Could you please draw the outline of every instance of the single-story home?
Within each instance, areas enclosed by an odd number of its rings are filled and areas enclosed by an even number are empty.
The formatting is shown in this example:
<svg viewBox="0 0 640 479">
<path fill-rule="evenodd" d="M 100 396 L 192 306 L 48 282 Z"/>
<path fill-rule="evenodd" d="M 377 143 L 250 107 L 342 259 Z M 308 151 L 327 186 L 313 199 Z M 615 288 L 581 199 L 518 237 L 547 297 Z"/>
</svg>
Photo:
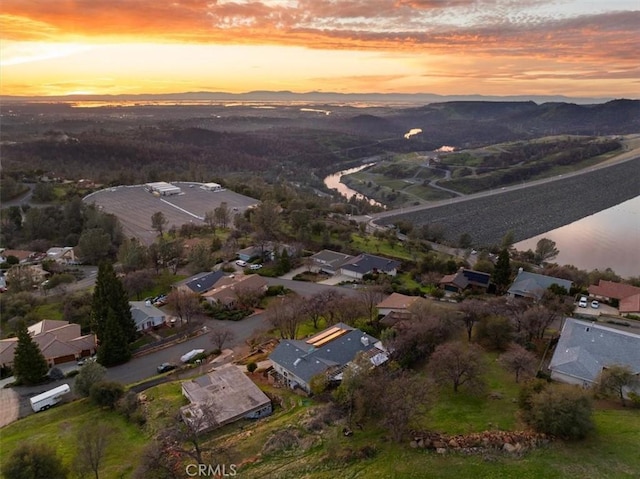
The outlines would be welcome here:
<svg viewBox="0 0 640 479">
<path fill-rule="evenodd" d="M 145 331 L 160 326 L 165 323 L 166 317 L 165 313 L 158 308 L 152 305 L 150 301 L 130 301 L 129 303 L 132 317 L 135 323 L 136 329 L 138 331 Z"/>
<path fill-rule="evenodd" d="M 218 281 L 214 288 L 202 294 L 202 297 L 210 304 L 215 304 L 222 305 L 226 307 L 233 307 L 241 295 L 253 292 L 262 296 L 267 291 L 268 283 L 262 276 L 255 274 L 250 275 L 234 275 L 226 276 Z"/>
<path fill-rule="evenodd" d="M 250 246 L 237 251 L 236 254 L 237 258 L 243 261 L 249 262 L 254 258 L 261 258 L 262 260 L 265 258 L 262 258 L 263 254 L 271 254 L 271 248 L 269 247 L 262 248 L 257 246 Z"/>
<path fill-rule="evenodd" d="M 324 373 L 329 381 L 340 381 L 344 370 L 356 356 L 360 352 L 364 353 L 369 359 L 374 367 L 388 361 L 388 353 L 380 341 L 366 333 L 342 323 L 338 323 L 316 334 L 305 340 L 282 340 L 269 357 L 273 364 L 276 378 L 292 389 L 299 388 L 308 393 L 312 392 L 310 382 L 314 376 Z"/>
<path fill-rule="evenodd" d="M 72 361 L 95 354 L 97 345 L 96 338 L 94 334 L 82 335 L 80 325 L 66 321 L 52 320 L 44 320 L 29 327 L 29 332 L 50 366 Z M 13 365 L 15 350 L 18 340 L 14 337 L 0 340 L 0 364 L 5 367 Z"/>
<path fill-rule="evenodd" d="M 323 272 L 333 275 L 338 273 L 342 265 L 353 259 L 354 256 L 325 249 L 309 257 L 313 260 L 313 265 Z"/>
<path fill-rule="evenodd" d="M 23 264 L 28 262 L 32 260 L 37 254 L 36 252 L 23 250 L 1 249 L 0 252 L 0 263 L 6 263 L 10 255 L 18 259 L 19 264 Z"/>
<path fill-rule="evenodd" d="M 379 315 L 385 316 L 392 312 L 399 313 L 408 313 L 411 306 L 417 301 L 421 300 L 422 298 L 418 296 L 410 296 L 394 292 L 376 305 Z"/>
<path fill-rule="evenodd" d="M 640 294 L 640 288 L 629 284 L 609 281 L 600 279 L 597 285 L 592 285 L 588 287 L 589 295 L 597 299 L 605 301 L 617 300 L 619 301 Z"/>
<path fill-rule="evenodd" d="M 549 366 L 553 379 L 567 383 L 589 387 L 594 384 L 603 368 L 613 365 L 629 366 L 635 374 L 640 374 L 640 335 L 626 330 L 617 329 L 592 322 L 584 321 L 571 318 L 566 318 L 560 337 Z"/>
<path fill-rule="evenodd" d="M 640 294 L 636 294 L 631 296 L 626 297 L 619 301 L 619 313 L 624 314 L 640 314 Z"/>
<path fill-rule="evenodd" d="M 518 297 L 530 299 L 537 301 L 541 299 L 544 293 L 550 286 L 555 285 L 565 288 L 568 293 L 571 290 L 572 282 L 568 280 L 553 277 L 535 273 L 527 272 L 520 268 L 518 274 L 507 292 L 508 296 L 513 297 Z"/>
<path fill-rule="evenodd" d="M 461 267 L 456 273 L 450 275 L 446 275 L 439 281 L 439 286 L 447 292 L 455 293 L 459 293 L 467 289 L 480 290 L 487 290 L 489 286 L 491 277 L 490 274 Z"/>
<path fill-rule="evenodd" d="M 202 294 L 214 288 L 217 282 L 225 276 L 224 272 L 220 271 L 199 273 L 174 284 L 173 288 L 190 293 Z"/>
<path fill-rule="evenodd" d="M 272 411 L 271 400 L 237 366 L 229 363 L 204 375 L 182 383 L 182 394 L 192 403 L 180 409 L 183 420 L 192 423 L 199 432 L 208 431 L 243 418 L 256 419 L 270 415 Z"/>
<path fill-rule="evenodd" d="M 77 264 L 78 262 L 76 257 L 75 252 L 73 247 L 52 247 L 47 250 L 47 259 L 52 260 L 58 263 L 65 264 Z"/>
<path fill-rule="evenodd" d="M 340 267 L 340 274 L 353 278 L 359 279 L 368 274 L 383 273 L 392 276 L 396 275 L 401 262 L 382 257 L 363 253 L 349 260 Z"/>
</svg>

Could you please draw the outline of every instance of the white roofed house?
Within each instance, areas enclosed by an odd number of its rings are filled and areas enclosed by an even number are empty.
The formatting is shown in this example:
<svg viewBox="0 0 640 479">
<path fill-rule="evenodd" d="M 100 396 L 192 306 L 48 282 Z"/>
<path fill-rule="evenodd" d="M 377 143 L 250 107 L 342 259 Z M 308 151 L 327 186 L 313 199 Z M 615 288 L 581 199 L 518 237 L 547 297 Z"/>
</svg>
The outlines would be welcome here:
<svg viewBox="0 0 640 479">
<path fill-rule="evenodd" d="M 52 260 L 58 263 L 63 264 L 75 264 L 78 262 L 76 257 L 75 252 L 73 247 L 52 247 L 47 250 L 47 259 Z"/>
</svg>

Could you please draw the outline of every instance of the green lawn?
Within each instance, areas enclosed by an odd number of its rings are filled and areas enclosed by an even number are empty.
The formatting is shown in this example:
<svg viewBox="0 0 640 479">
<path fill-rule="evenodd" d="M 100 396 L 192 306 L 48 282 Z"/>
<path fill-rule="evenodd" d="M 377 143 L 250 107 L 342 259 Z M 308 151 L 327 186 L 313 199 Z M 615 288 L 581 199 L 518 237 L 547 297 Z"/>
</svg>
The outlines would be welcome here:
<svg viewBox="0 0 640 479">
<path fill-rule="evenodd" d="M 137 466 L 139 455 L 148 440 L 140 428 L 127 422 L 124 418 L 115 412 L 102 411 L 85 399 L 54 407 L 47 411 L 31 415 L 7 426 L 0 430 L 0 450 L 3 457 L 7 457 L 19 445 L 25 443 L 45 443 L 54 447 L 65 464 L 71 468 L 74 459 L 77 440 L 77 432 L 85 424 L 103 421 L 114 430 L 110 439 L 103 465 L 100 470 L 100 477 L 104 479 L 130 477 Z"/>
</svg>

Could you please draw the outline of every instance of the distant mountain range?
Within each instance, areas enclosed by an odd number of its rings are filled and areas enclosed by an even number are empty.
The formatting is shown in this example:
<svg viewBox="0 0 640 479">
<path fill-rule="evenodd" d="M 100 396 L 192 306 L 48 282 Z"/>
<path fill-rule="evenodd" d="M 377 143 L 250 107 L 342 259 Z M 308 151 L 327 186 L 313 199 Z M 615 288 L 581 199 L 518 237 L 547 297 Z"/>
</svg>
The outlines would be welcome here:
<svg viewBox="0 0 640 479">
<path fill-rule="evenodd" d="M 560 102 L 579 104 L 596 104 L 603 103 L 613 100 L 613 98 L 600 98 L 570 97 L 559 95 L 527 95 L 505 96 L 463 95 L 442 95 L 426 93 L 344 93 L 315 91 L 300 93 L 288 91 L 254 91 L 236 94 L 232 93 L 199 91 L 201 92 L 190 92 L 159 94 L 86 95 L 32 96 L 14 96 L 4 95 L 0 96 L 0 102 L 42 102 L 97 101 L 257 101 L 292 102 L 360 103 L 386 103 L 423 104 L 456 101 L 480 101 L 484 102 L 503 101 L 533 101 L 537 103 Z"/>
</svg>

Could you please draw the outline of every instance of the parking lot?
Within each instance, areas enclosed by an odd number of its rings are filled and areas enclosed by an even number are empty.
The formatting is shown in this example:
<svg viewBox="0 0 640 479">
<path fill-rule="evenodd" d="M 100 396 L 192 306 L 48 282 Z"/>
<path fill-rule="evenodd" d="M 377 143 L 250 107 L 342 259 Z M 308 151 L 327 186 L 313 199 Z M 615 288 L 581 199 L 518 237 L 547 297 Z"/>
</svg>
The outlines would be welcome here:
<svg viewBox="0 0 640 479">
<path fill-rule="evenodd" d="M 93 203 L 104 211 L 115 215 L 120 220 L 126 235 L 136 237 L 146 244 L 151 244 L 157 236 L 157 232 L 151 228 L 151 216 L 157 212 L 162 212 L 167 220 L 167 230 L 173 226 L 177 228 L 187 223 L 204 224 L 203 219 L 206 213 L 215 209 L 225 201 L 232 215 L 243 212 L 249 207 L 257 204 L 258 200 L 228 190 L 218 191 L 207 191 L 200 188 L 201 184 L 192 182 L 172 182 L 182 189 L 182 194 L 178 195 L 157 197 L 146 191 L 143 185 L 111 187 L 91 194 L 83 200 L 87 203 Z"/>
</svg>

